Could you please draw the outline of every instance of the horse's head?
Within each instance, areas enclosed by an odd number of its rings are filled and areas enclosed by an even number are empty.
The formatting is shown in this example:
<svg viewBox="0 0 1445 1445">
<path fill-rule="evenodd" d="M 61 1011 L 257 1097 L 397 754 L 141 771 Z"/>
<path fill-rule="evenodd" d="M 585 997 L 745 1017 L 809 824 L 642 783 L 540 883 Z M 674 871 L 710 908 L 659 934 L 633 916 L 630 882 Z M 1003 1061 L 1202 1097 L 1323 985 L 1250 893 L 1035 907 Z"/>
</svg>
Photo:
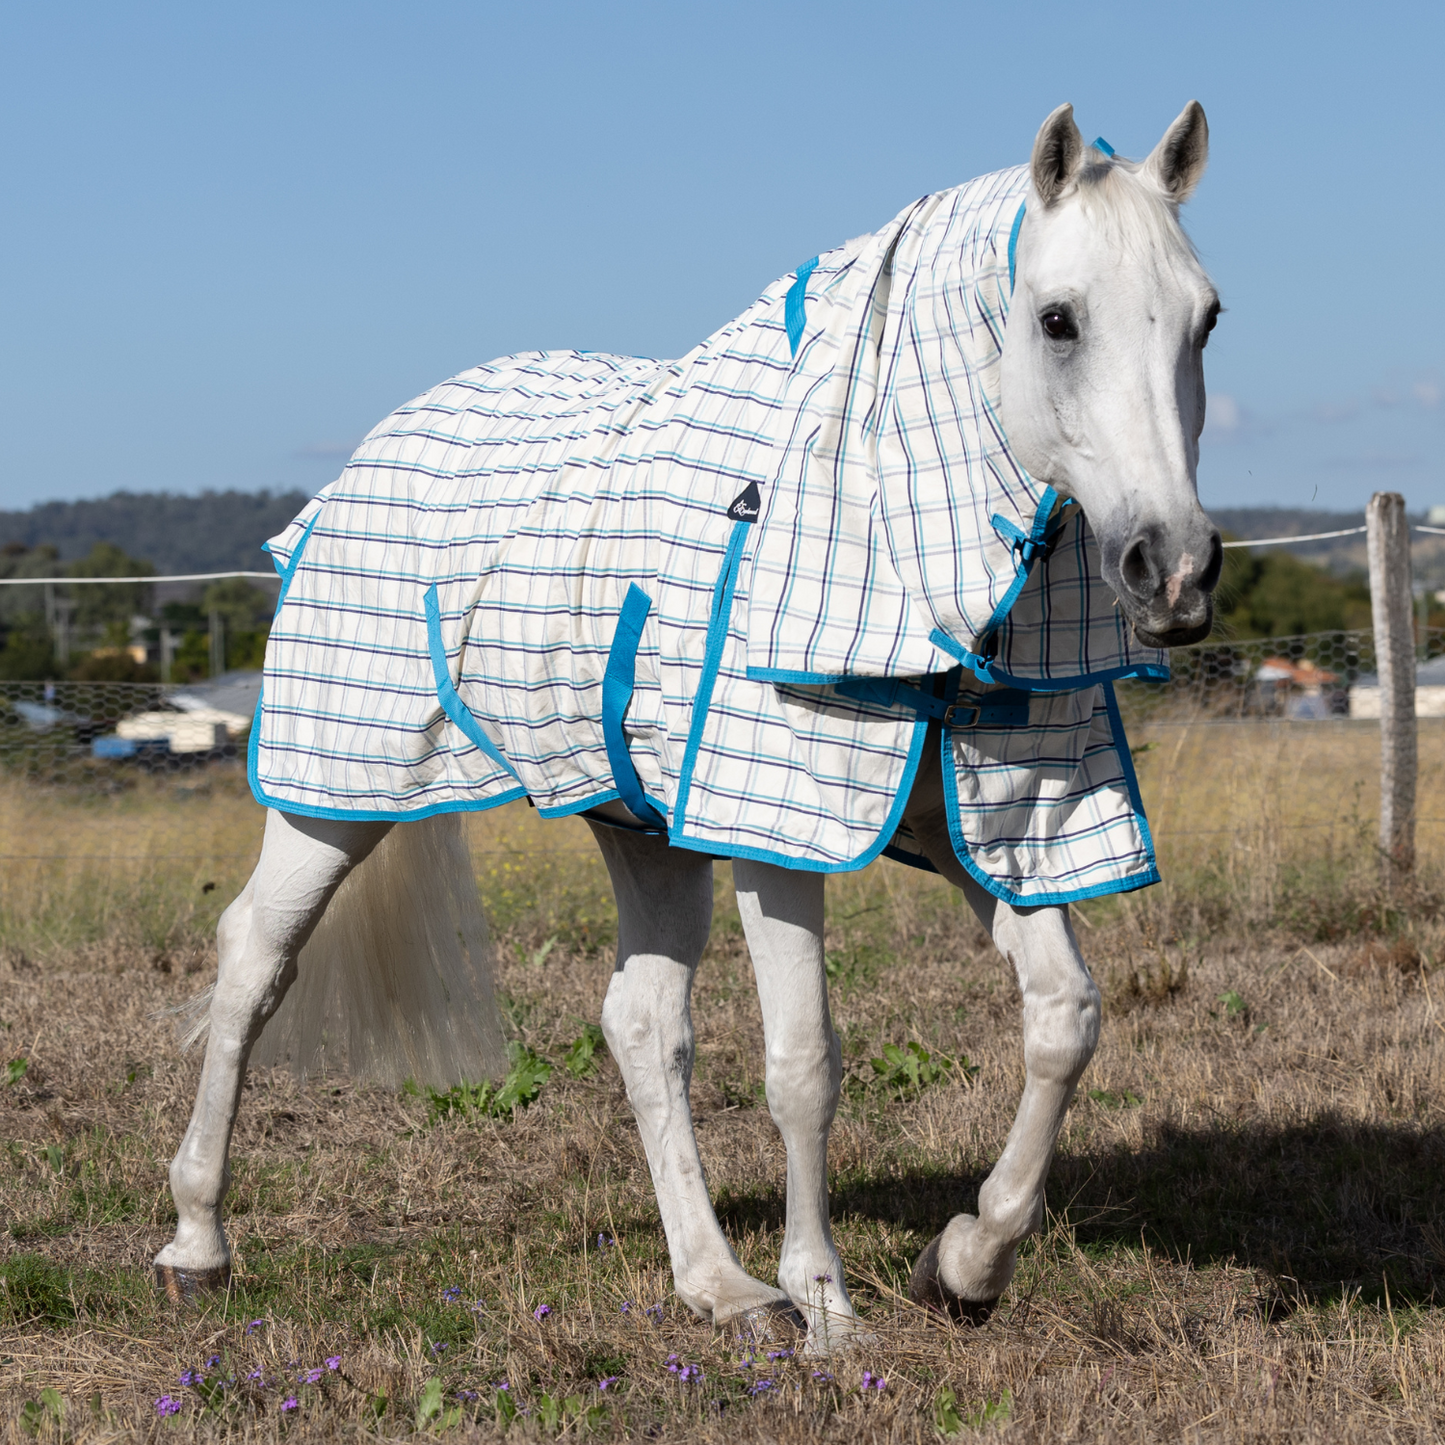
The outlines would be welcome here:
<svg viewBox="0 0 1445 1445">
<path fill-rule="evenodd" d="M 1201 106 L 1191 101 L 1146 160 L 1136 164 L 1084 146 L 1069 104 L 1056 109 L 1038 133 L 1032 156 L 1032 192 L 1017 243 L 1015 285 L 1002 356 L 1002 417 L 1012 451 L 1031 474 L 1082 505 L 1101 550 L 1104 576 L 1141 641 L 1150 646 L 1182 646 L 1205 638 L 1212 626 L 1212 592 L 1219 578 L 1222 557 L 1218 532 L 1198 504 L 1196 478 L 1198 439 L 1206 416 L 1202 352 L 1220 310 L 1219 300 L 1178 221 L 1177 208 L 1192 192 L 1207 162 L 1207 123 Z"/>
</svg>

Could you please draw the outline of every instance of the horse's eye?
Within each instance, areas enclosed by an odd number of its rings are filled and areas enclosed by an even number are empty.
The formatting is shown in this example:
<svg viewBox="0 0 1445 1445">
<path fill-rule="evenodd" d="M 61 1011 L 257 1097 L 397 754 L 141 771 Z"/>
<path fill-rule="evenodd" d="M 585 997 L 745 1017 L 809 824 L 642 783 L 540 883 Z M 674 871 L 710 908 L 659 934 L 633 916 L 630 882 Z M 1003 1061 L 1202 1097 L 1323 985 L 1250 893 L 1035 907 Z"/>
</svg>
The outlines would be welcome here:
<svg viewBox="0 0 1445 1445">
<path fill-rule="evenodd" d="M 1053 309 L 1041 315 L 1040 323 L 1045 335 L 1054 341 L 1074 340 L 1078 338 L 1078 331 L 1070 315 L 1065 310 Z"/>
<path fill-rule="evenodd" d="M 1201 346 L 1207 345 L 1209 335 L 1213 332 L 1217 324 L 1221 308 L 1216 303 L 1207 314 L 1203 335 L 1201 339 Z"/>
</svg>

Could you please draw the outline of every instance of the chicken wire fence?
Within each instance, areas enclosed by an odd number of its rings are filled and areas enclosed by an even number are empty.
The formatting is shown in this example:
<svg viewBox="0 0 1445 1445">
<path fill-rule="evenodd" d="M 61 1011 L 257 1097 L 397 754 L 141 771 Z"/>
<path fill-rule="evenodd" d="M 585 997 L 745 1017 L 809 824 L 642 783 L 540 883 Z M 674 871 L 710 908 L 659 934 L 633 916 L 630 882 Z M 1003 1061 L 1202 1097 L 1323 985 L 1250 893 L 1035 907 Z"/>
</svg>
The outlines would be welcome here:
<svg viewBox="0 0 1445 1445">
<path fill-rule="evenodd" d="M 1115 685 L 1126 719 L 1158 725 L 1238 721 L 1272 718 L 1294 721 L 1378 720 L 1380 713 L 1374 634 L 1366 629 L 1236 641 L 1214 640 L 1170 652 L 1171 679 L 1166 683 L 1124 681 Z M 1445 716 L 1445 674 L 1445 627 L 1417 629 L 1417 716 Z"/>
<path fill-rule="evenodd" d="M 245 785 L 245 747 L 259 674 L 194 688 L 118 682 L 0 682 L 0 860 L 145 862 L 184 860 L 244 863 L 259 853 L 264 814 Z M 1363 630 L 1269 639 L 1206 643 L 1173 651 L 1169 683 L 1122 682 L 1116 685 L 1132 743 L 1173 728 L 1232 723 L 1242 731 L 1285 728 L 1296 740 L 1285 752 L 1298 760 L 1310 750 L 1339 751 L 1328 741 L 1332 726 L 1372 731 L 1380 710 L 1372 634 Z M 1418 637 L 1417 711 L 1421 717 L 1445 716 L 1445 628 L 1431 628 Z M 1230 748 L 1217 750 L 1219 768 L 1231 767 Z M 1159 744 L 1142 741 L 1136 752 Z"/>
</svg>

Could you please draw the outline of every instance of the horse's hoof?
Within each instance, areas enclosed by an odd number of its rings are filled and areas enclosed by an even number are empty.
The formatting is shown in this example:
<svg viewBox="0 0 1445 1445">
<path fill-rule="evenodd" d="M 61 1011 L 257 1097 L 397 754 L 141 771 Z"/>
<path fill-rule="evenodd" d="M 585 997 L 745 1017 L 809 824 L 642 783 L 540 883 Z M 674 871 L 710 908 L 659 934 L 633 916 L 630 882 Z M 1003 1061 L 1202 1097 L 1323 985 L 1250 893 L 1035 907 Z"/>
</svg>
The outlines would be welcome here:
<svg viewBox="0 0 1445 1445">
<path fill-rule="evenodd" d="M 997 1298 L 985 1301 L 971 1301 L 958 1296 L 943 1283 L 940 1272 L 939 1253 L 942 1234 L 933 1239 L 917 1259 L 909 1282 L 909 1295 L 913 1302 L 962 1323 L 981 1325 L 991 1316 L 998 1303 Z"/>
<path fill-rule="evenodd" d="M 741 1342 L 759 1345 L 781 1343 L 807 1331 L 807 1322 L 800 1312 L 790 1301 L 784 1300 L 756 1306 L 739 1311 L 717 1322 L 718 1327 L 731 1337 Z"/>
<path fill-rule="evenodd" d="M 196 1304 L 210 1294 L 223 1291 L 229 1287 L 231 1276 L 230 1263 L 221 1266 L 196 1270 L 187 1270 L 171 1265 L 156 1263 L 155 1268 L 157 1286 L 174 1305 Z"/>
</svg>

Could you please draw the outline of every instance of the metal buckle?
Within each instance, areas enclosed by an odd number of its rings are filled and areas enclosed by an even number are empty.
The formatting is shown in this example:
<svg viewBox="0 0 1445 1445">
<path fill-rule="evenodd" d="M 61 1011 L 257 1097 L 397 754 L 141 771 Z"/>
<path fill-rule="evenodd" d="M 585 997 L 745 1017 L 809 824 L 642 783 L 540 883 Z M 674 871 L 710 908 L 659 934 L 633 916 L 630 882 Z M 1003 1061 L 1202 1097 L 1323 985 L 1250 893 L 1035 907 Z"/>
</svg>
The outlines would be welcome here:
<svg viewBox="0 0 1445 1445">
<path fill-rule="evenodd" d="M 944 727 L 971 727 L 977 725 L 982 709 L 979 705 L 954 703 L 945 708 L 942 720 Z M 969 714 L 965 721 L 964 714 Z"/>
</svg>

